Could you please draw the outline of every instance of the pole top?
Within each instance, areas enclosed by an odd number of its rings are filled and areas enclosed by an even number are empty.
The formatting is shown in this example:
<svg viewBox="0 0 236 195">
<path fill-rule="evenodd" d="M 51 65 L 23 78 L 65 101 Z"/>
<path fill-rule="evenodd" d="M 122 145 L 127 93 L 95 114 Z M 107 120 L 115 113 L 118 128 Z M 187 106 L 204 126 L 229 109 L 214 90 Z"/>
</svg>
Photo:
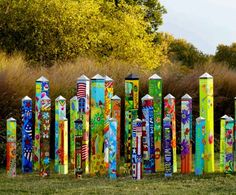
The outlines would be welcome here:
<svg viewBox="0 0 236 195">
<path fill-rule="evenodd" d="M 198 78 L 202 79 L 212 79 L 213 77 L 209 74 L 207 72 L 205 73 Z"/>
<path fill-rule="evenodd" d="M 62 96 L 61 95 L 57 97 L 56 100 L 56 101 L 65 100 L 67 100 Z"/>
<path fill-rule="evenodd" d="M 134 122 L 140 122 L 141 124 L 142 120 L 138 118 L 137 118 L 132 121 Z"/>
<path fill-rule="evenodd" d="M 185 94 L 184 97 L 183 95 L 181 99 L 192 99 L 192 98 L 189 94 Z"/>
<path fill-rule="evenodd" d="M 148 100 L 153 100 L 153 97 L 148 94 L 147 94 L 143 97 L 142 98 L 141 100 L 143 101 Z"/>
<path fill-rule="evenodd" d="M 80 119 L 78 119 L 73 122 L 75 123 L 82 124 L 84 122 Z"/>
<path fill-rule="evenodd" d="M 231 117 L 229 117 L 225 119 L 227 120 L 225 121 L 230 122 L 235 120 Z"/>
<path fill-rule="evenodd" d="M 89 81 L 90 80 L 87 76 L 83 74 L 84 75 L 81 75 L 78 79 L 77 77 L 77 81 Z"/>
<path fill-rule="evenodd" d="M 166 116 L 163 120 L 163 121 L 168 122 L 168 121 L 171 122 L 171 121 L 170 117 L 168 117 Z"/>
<path fill-rule="evenodd" d="M 106 75 L 105 76 L 104 78 L 106 82 L 110 82 L 108 81 L 112 82 L 113 80 L 113 79 Z"/>
<path fill-rule="evenodd" d="M 12 117 L 8 119 L 7 118 L 7 122 L 16 122 L 16 119 Z"/>
<path fill-rule="evenodd" d="M 63 117 L 62 119 L 63 121 L 67 121 L 69 120 L 65 117 Z"/>
<path fill-rule="evenodd" d="M 22 100 L 23 101 L 32 101 L 32 100 L 29 96 L 25 96 Z"/>
<path fill-rule="evenodd" d="M 149 76 L 149 80 L 161 80 L 163 78 L 158 75 L 157 74 L 153 74 L 150 78 Z"/>
<path fill-rule="evenodd" d="M 71 101 L 78 100 L 77 96 L 73 96 L 70 100 Z"/>
<path fill-rule="evenodd" d="M 121 98 L 119 96 L 115 95 L 110 99 L 113 100 L 121 100 Z"/>
<path fill-rule="evenodd" d="M 118 121 L 114 118 L 109 118 L 109 121 Z"/>
<path fill-rule="evenodd" d="M 128 75 L 125 79 L 126 80 L 138 80 L 140 78 L 138 76 L 134 74 L 132 74 Z"/>
<path fill-rule="evenodd" d="M 48 82 L 49 81 L 46 77 L 42 76 L 40 78 L 35 81 L 40 82 Z"/>
<path fill-rule="evenodd" d="M 45 96 L 40 99 L 42 100 L 50 100 L 50 99 L 46 94 Z"/>
<path fill-rule="evenodd" d="M 222 119 L 226 119 L 230 116 L 227 115 L 225 115 L 220 118 Z"/>
<path fill-rule="evenodd" d="M 99 74 L 96 74 L 93 78 L 92 76 L 92 80 L 104 80 L 104 77 Z"/>
<path fill-rule="evenodd" d="M 197 123 L 198 122 L 203 121 L 206 119 L 204 118 L 200 116 L 201 117 L 196 118 Z"/>
<path fill-rule="evenodd" d="M 175 99 L 175 97 L 169 93 L 168 95 L 163 98 L 165 99 Z"/>
</svg>

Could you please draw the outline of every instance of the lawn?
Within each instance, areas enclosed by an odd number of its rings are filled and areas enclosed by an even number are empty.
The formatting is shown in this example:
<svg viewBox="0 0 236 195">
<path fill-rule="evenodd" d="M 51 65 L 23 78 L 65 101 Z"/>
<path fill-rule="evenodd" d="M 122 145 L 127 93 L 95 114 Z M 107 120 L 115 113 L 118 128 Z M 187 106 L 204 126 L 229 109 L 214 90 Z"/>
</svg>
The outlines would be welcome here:
<svg viewBox="0 0 236 195">
<path fill-rule="evenodd" d="M 226 175 L 217 173 L 213 174 L 209 174 L 199 177 L 193 175 L 195 174 L 188 175 L 174 174 L 172 178 L 165 178 L 162 173 L 151 175 L 144 175 L 143 179 L 139 181 L 132 180 L 131 176 L 121 177 L 116 180 L 112 181 L 105 177 L 93 177 L 85 176 L 81 179 L 76 179 L 72 173 L 68 175 L 61 175 L 53 174 L 48 178 L 42 178 L 37 174 L 35 173 L 27 175 L 18 174 L 16 178 L 8 178 L 3 170 L 1 170 L 0 177 L 0 194 L 14 194 L 18 193 L 21 194 L 25 193 L 29 194 L 33 193 L 42 194 L 54 194 L 58 193 L 63 194 L 76 194 L 80 193 L 85 194 L 133 194 L 172 194 L 190 194 L 229 193 L 236 193 L 236 175 Z"/>
</svg>

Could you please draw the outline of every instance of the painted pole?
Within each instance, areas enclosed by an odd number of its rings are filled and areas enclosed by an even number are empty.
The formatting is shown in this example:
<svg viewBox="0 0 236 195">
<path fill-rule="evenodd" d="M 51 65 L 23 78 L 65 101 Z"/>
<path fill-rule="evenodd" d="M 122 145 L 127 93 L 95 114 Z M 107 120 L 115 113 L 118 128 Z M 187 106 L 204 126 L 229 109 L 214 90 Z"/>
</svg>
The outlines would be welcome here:
<svg viewBox="0 0 236 195">
<path fill-rule="evenodd" d="M 195 175 L 201 175 L 203 174 L 204 164 L 204 142 L 205 126 L 206 122 L 205 118 L 199 117 L 196 120 L 196 132 L 195 139 L 196 137 L 195 144 Z"/>
<path fill-rule="evenodd" d="M 142 121 L 142 155 L 143 161 L 148 161 L 148 160 L 150 157 L 149 158 L 148 145 L 147 131 L 146 128 L 146 121 L 144 118 Z"/>
<path fill-rule="evenodd" d="M 142 101 L 142 110 L 143 118 L 146 122 L 146 127 L 148 151 L 149 156 L 148 160 L 144 160 L 144 169 L 145 173 L 155 173 L 155 155 L 154 136 L 154 110 L 153 106 L 154 104 L 153 99 L 154 98 L 147 94 L 141 99 Z"/>
<path fill-rule="evenodd" d="M 226 129 L 225 138 L 225 161 L 224 172 L 227 174 L 232 174 L 234 171 L 234 146 L 234 119 L 232 117 L 228 117 L 225 121 L 225 131 Z"/>
<path fill-rule="evenodd" d="M 41 117 L 40 111 L 41 109 L 41 98 L 48 96 L 49 98 L 49 81 L 43 76 L 36 80 L 36 85 L 35 104 L 35 132 L 34 147 L 33 162 L 34 170 L 40 171 L 40 141 Z"/>
<path fill-rule="evenodd" d="M 225 128 L 226 124 L 226 120 L 228 117 L 229 116 L 225 115 L 221 117 L 220 124 L 220 172 L 224 172 L 224 165 L 225 163 L 224 164 L 225 158 L 225 136 L 226 130 Z"/>
<path fill-rule="evenodd" d="M 32 156 L 33 152 L 33 141 L 32 132 L 33 124 L 32 105 L 32 99 L 27 96 L 25 96 L 22 100 L 22 172 L 24 173 L 28 173 L 32 172 L 33 168 Z"/>
<path fill-rule="evenodd" d="M 6 159 L 7 163 L 6 164 L 6 168 L 7 176 L 11 177 L 15 177 L 16 175 L 16 120 L 13 118 L 9 118 L 7 121 L 7 136 L 6 153 Z"/>
<path fill-rule="evenodd" d="M 51 101 L 49 97 L 47 96 L 43 96 L 45 97 L 41 98 L 41 110 L 40 112 L 41 116 L 41 120 L 40 139 L 40 147 L 41 145 L 40 152 L 40 175 L 44 177 L 45 176 L 49 176 L 50 174 L 50 125 L 51 107 Z"/>
<path fill-rule="evenodd" d="M 234 123 L 235 121 L 234 126 L 235 124 L 234 129 L 234 170 L 236 170 L 236 96 L 234 99 L 234 120 L 235 118 Z"/>
<path fill-rule="evenodd" d="M 153 74 L 149 79 L 149 93 L 154 99 L 154 135 L 155 153 L 155 170 L 156 172 L 161 170 L 161 152 L 162 128 L 162 88 L 163 82 L 161 77 L 156 74 Z"/>
<path fill-rule="evenodd" d="M 206 73 L 201 76 L 200 77 L 199 81 L 200 107 L 200 116 L 206 119 L 206 131 L 205 136 L 204 155 L 204 172 L 209 173 L 213 173 L 214 171 L 214 113 L 213 92 L 213 77 L 207 73 Z"/>
<path fill-rule="evenodd" d="M 54 170 L 57 174 L 58 173 L 60 172 L 59 163 L 59 143 L 60 133 L 59 135 L 60 127 L 59 128 L 61 119 L 63 121 L 66 116 L 66 99 L 64 97 L 60 96 L 56 98 L 55 103 L 55 155 Z"/>
<path fill-rule="evenodd" d="M 172 129 L 171 120 L 169 117 L 165 117 L 163 120 L 164 139 L 164 167 L 165 177 L 171 177 L 173 172 L 173 155 L 172 140 L 172 131 L 171 127 Z"/>
<path fill-rule="evenodd" d="M 84 75 L 83 75 L 77 79 L 77 95 L 78 101 L 79 117 L 83 122 L 83 137 L 82 150 L 82 154 L 83 172 L 86 174 L 90 173 L 89 172 L 89 132 L 90 108 L 90 79 Z"/>
<path fill-rule="evenodd" d="M 117 135 L 116 140 L 117 144 L 116 159 L 117 163 L 121 162 L 120 161 L 120 157 L 121 153 L 120 151 L 121 145 L 121 101 L 120 97 L 119 97 L 116 95 L 111 98 L 111 117 L 115 119 L 116 119 L 117 123 Z"/>
<path fill-rule="evenodd" d="M 132 119 L 136 119 L 137 118 L 136 113 L 138 113 L 139 103 L 139 77 L 133 74 L 129 74 L 125 79 L 125 124 L 124 141 L 125 145 L 124 146 L 124 153 L 125 161 L 130 169 L 131 163 L 131 157 L 132 151 L 131 153 L 132 141 Z M 132 115 L 132 113 L 135 113 L 135 115 Z M 137 110 L 135 111 L 130 111 L 132 110 Z"/>
<path fill-rule="evenodd" d="M 75 125 L 75 174 L 77 178 L 77 175 L 82 174 L 83 170 L 82 163 L 82 149 L 83 133 L 83 121 L 80 119 L 76 119 L 78 120 L 74 121 Z"/>
<path fill-rule="evenodd" d="M 105 117 L 104 134 L 104 160 L 105 166 L 108 170 L 109 166 L 109 141 L 108 143 L 109 137 L 109 120 L 111 116 L 111 99 L 113 96 L 113 81 L 110 77 L 106 76 L 104 77 L 105 81 L 105 106 L 104 110 L 105 114 L 104 119 Z"/>
<path fill-rule="evenodd" d="M 90 172 L 93 174 L 105 174 L 107 170 L 105 167 L 104 160 L 104 154 L 103 150 L 104 144 L 104 126 L 105 118 L 104 120 L 105 113 L 104 109 L 105 99 L 105 82 L 104 77 L 102 77 L 102 76 L 98 74 L 92 78 L 91 81 L 91 123 L 90 121 L 91 127 L 91 134 L 90 139 L 91 137 L 90 143 L 91 141 L 90 162 Z"/>
<path fill-rule="evenodd" d="M 172 140 L 171 145 L 172 143 L 172 147 L 173 153 L 172 151 L 173 157 L 173 173 L 176 173 L 177 171 L 177 161 L 176 144 L 176 120 L 175 103 L 175 97 L 170 94 L 168 94 L 164 99 L 164 117 L 168 117 L 170 118 L 172 127 L 171 126 L 172 134 Z"/>
<path fill-rule="evenodd" d="M 59 122 L 59 143 L 58 141 L 59 147 L 59 173 L 62 174 L 68 174 L 68 122 L 67 118 L 63 117 L 65 118 L 60 119 Z"/>
<path fill-rule="evenodd" d="M 78 115 L 78 101 L 77 96 L 75 96 L 70 99 L 70 159 L 71 165 L 74 170 L 75 166 L 75 121 L 78 120 L 79 116 Z"/>
<path fill-rule="evenodd" d="M 142 133 L 143 129 L 142 120 L 138 119 L 133 120 L 132 131 L 132 178 L 138 180 L 140 180 L 142 177 Z M 145 123 L 144 121 L 144 125 L 145 127 Z"/>
<path fill-rule="evenodd" d="M 191 144 L 192 136 L 191 138 L 192 132 L 192 98 L 187 94 L 181 98 L 181 173 L 191 173 L 192 169 L 192 142 Z"/>
<path fill-rule="evenodd" d="M 117 149 L 117 139 L 116 141 L 117 135 L 117 124 L 118 124 L 116 119 L 112 118 L 110 118 L 109 121 L 109 135 L 108 139 L 109 147 L 109 165 L 108 174 L 110 179 L 116 179 L 117 177 L 117 153 L 116 155 Z"/>
</svg>

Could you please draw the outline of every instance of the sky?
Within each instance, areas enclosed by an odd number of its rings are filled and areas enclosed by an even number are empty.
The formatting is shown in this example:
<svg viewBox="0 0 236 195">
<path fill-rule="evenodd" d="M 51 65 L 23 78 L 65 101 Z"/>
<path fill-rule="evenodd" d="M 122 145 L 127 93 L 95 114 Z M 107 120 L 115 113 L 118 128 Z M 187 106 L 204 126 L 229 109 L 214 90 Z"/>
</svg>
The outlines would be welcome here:
<svg viewBox="0 0 236 195">
<path fill-rule="evenodd" d="M 162 25 L 159 30 L 164 32 L 168 32 L 173 35 L 177 38 L 183 38 L 192 43 L 200 50 L 207 54 L 214 54 L 216 50 L 217 45 L 220 44 L 230 45 L 232 42 L 236 42 L 236 0 L 159 0 L 166 8 L 168 13 L 164 15 L 164 20 Z"/>
</svg>

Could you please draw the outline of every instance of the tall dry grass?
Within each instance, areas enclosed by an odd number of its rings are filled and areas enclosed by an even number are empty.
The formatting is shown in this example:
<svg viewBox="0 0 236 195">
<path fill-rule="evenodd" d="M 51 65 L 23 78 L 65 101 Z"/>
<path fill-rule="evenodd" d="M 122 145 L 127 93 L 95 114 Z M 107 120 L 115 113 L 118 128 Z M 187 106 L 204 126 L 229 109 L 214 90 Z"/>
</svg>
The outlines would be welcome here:
<svg viewBox="0 0 236 195">
<path fill-rule="evenodd" d="M 62 63 L 58 63 L 49 68 L 41 67 L 32 68 L 24 59 L 23 55 L 17 54 L 10 56 L 0 53 L 0 136 L 0 143 L 5 142 L 6 125 L 6 119 L 10 117 L 15 117 L 18 122 L 18 139 L 21 139 L 20 126 L 21 114 L 20 110 L 22 98 L 27 95 L 34 99 L 35 97 L 35 80 L 43 75 L 50 80 L 50 96 L 52 100 L 52 109 L 54 109 L 54 99 L 60 95 L 66 97 L 69 106 L 69 99 L 76 94 L 76 81 L 78 77 L 84 74 L 90 78 L 97 74 L 107 75 L 114 79 L 115 83 L 114 92 L 122 98 L 122 103 L 124 103 L 124 79 L 128 74 L 133 73 L 139 75 L 140 79 L 140 98 L 148 92 L 148 78 L 155 73 L 159 74 L 163 79 L 163 96 L 170 93 L 176 97 L 177 107 L 176 106 L 177 122 L 177 129 L 178 139 L 180 139 L 180 98 L 187 92 L 193 99 L 193 111 L 194 119 L 199 116 L 199 110 L 198 99 L 199 95 L 198 88 L 198 77 L 206 71 L 214 76 L 215 124 L 216 151 L 220 148 L 218 147 L 219 137 L 219 120 L 222 115 L 227 114 L 233 116 L 234 110 L 234 105 L 233 100 L 236 93 L 236 71 L 230 70 L 227 66 L 219 64 L 212 64 L 197 66 L 191 69 L 176 64 L 166 65 L 161 67 L 157 70 L 148 70 L 141 69 L 137 66 L 113 59 L 103 62 L 89 58 L 79 58 L 73 62 Z M 0 162 L 4 161 L 5 147 L 0 147 L 0 154 L 1 152 Z M 52 110 L 52 118 L 54 113 Z M 52 129 L 54 125 L 52 121 Z M 20 143 L 19 148 L 20 151 Z"/>
</svg>

